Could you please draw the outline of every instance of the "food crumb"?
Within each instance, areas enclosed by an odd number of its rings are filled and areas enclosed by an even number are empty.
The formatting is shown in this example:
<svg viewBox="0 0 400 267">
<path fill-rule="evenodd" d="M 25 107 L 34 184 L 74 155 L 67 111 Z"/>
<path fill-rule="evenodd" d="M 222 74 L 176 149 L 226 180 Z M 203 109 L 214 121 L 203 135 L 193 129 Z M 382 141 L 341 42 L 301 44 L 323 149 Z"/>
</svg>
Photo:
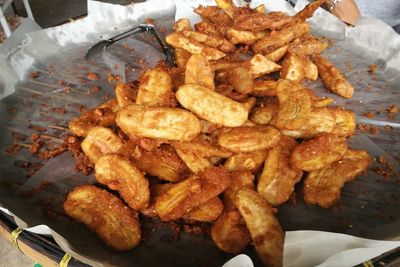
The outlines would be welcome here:
<svg viewBox="0 0 400 267">
<path fill-rule="evenodd" d="M 91 87 L 89 92 L 91 93 L 89 94 L 95 94 L 99 92 L 100 91 L 100 87 L 98 86 L 93 86 Z"/>
<path fill-rule="evenodd" d="M 368 118 L 374 118 L 375 116 L 376 115 L 370 112 L 366 112 L 362 114 L 364 115 L 363 116 L 367 117 Z"/>
<path fill-rule="evenodd" d="M 377 64 L 371 64 L 368 69 L 368 72 L 372 74 L 375 74 L 378 68 Z"/>
<path fill-rule="evenodd" d="M 87 74 L 87 78 L 90 80 L 95 81 L 93 80 L 98 80 L 99 78 L 97 74 L 92 72 L 90 72 Z"/>
<path fill-rule="evenodd" d="M 39 72 L 37 71 L 32 72 L 30 73 L 30 77 L 34 79 L 38 77 L 39 77 Z"/>
</svg>

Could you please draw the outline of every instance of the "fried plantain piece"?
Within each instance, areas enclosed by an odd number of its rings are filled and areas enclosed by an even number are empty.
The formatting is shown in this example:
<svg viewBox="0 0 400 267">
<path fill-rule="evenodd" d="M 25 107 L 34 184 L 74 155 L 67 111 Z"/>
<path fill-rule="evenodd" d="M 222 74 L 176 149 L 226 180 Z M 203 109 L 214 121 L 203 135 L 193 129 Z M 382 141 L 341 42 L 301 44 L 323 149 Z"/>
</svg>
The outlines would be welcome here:
<svg viewBox="0 0 400 267">
<path fill-rule="evenodd" d="M 294 54 L 288 52 L 284 58 L 282 64 L 282 68 L 280 74 L 280 78 L 283 79 L 300 82 L 304 79 L 305 75 L 305 66 L 304 59 Z"/>
<path fill-rule="evenodd" d="M 291 153 L 298 143 L 290 137 L 282 136 L 277 146 L 270 149 L 266 158 L 263 171 L 259 178 L 257 186 L 257 190 L 267 201 L 271 206 L 277 206 L 286 202 L 294 191 L 295 184 L 299 182 L 302 176 L 303 172 L 291 166 L 289 161 Z"/>
<path fill-rule="evenodd" d="M 313 99 L 313 107 L 316 108 L 321 108 L 326 107 L 333 103 L 335 101 L 332 98 L 328 97 L 319 97 L 314 95 Z"/>
<path fill-rule="evenodd" d="M 233 128 L 227 132 L 221 133 L 218 137 L 218 143 L 221 147 L 236 153 L 245 152 L 250 152 L 258 150 L 266 149 L 275 145 L 279 141 L 280 135 L 280 131 L 273 127 L 269 126 L 245 126 L 241 127 Z"/>
<path fill-rule="evenodd" d="M 246 31 L 233 29 L 234 28 L 229 28 L 226 33 L 226 36 L 229 42 L 233 44 L 240 44 L 251 45 L 255 43 L 257 41 L 265 37 L 267 33 L 263 31 L 259 32 Z"/>
<path fill-rule="evenodd" d="M 281 66 L 270 60 L 266 57 L 260 54 L 255 54 L 250 60 L 243 62 L 243 66 L 248 68 L 250 74 L 253 79 L 263 76 L 263 75 L 271 73 L 277 71 L 281 69 Z"/>
<path fill-rule="evenodd" d="M 190 25 L 190 20 L 187 18 L 181 18 L 174 23 L 173 28 L 174 31 L 192 30 L 191 23 Z"/>
<path fill-rule="evenodd" d="M 319 38 L 313 37 L 315 36 L 305 34 L 304 36 L 299 39 L 294 40 L 290 45 L 288 49 L 288 52 L 298 55 L 303 56 L 311 56 L 320 54 L 329 46 L 328 42 L 324 42 Z"/>
<path fill-rule="evenodd" d="M 229 84 L 233 86 L 235 90 L 242 94 L 247 94 L 252 91 L 254 86 L 253 82 L 253 78 L 252 78 L 248 69 L 244 67 L 241 66 L 230 69 L 228 73 L 227 71 L 226 78 L 226 80 Z"/>
<path fill-rule="evenodd" d="M 144 137 L 157 139 L 176 140 L 192 140 L 200 133 L 201 127 L 198 118 L 190 112 L 182 109 L 166 107 L 151 107 L 134 104 L 123 108 L 118 112 L 116 121 L 118 126 L 131 137 Z M 209 89 L 204 89 L 209 91 Z"/>
<path fill-rule="evenodd" d="M 274 62 L 277 62 L 282 59 L 287 52 L 290 45 L 286 44 L 266 54 L 265 53 L 265 57 Z"/>
<path fill-rule="evenodd" d="M 176 101 L 172 90 L 173 84 L 170 75 L 165 71 L 161 69 L 152 69 L 145 72 L 140 78 L 140 85 L 137 96 L 136 100 L 136 104 L 148 106 L 159 106 L 172 107 L 176 106 Z"/>
<path fill-rule="evenodd" d="M 249 31 L 258 32 L 271 29 L 280 29 L 292 25 L 296 23 L 296 19 L 293 17 L 287 15 L 282 12 L 271 12 L 267 14 L 256 12 L 252 12 L 250 13 L 244 13 L 240 14 L 234 18 L 234 22 L 232 28 L 239 30 L 244 30 Z"/>
<path fill-rule="evenodd" d="M 287 44 L 296 38 L 298 38 L 304 34 L 308 33 L 311 27 L 305 22 L 303 23 L 298 23 L 292 26 L 276 31 L 272 32 L 252 45 L 252 49 L 254 53 L 258 53 L 267 54 Z"/>
<path fill-rule="evenodd" d="M 349 110 L 341 109 L 343 108 L 333 107 L 335 108 L 330 108 L 330 110 L 334 115 L 335 121 L 335 125 L 332 131 L 333 134 L 337 134 L 338 136 L 347 137 L 353 135 L 355 131 L 356 127 L 355 114 L 353 111 Z"/>
<path fill-rule="evenodd" d="M 138 156 L 135 157 L 134 160 L 135 165 L 141 170 L 145 172 L 150 175 L 155 176 L 163 180 L 173 182 L 178 182 L 182 180 L 186 177 L 191 173 L 184 162 L 180 158 L 172 147 L 168 146 L 163 146 L 150 151 L 141 151 Z"/>
<path fill-rule="evenodd" d="M 166 42 L 170 45 L 175 48 L 180 48 L 185 50 L 192 54 L 200 54 L 204 56 L 209 60 L 216 60 L 221 58 L 225 56 L 225 53 L 222 52 L 215 48 L 207 46 L 198 42 L 188 38 L 185 36 L 180 32 L 173 32 L 166 37 Z"/>
<path fill-rule="evenodd" d="M 271 120 L 275 117 L 276 117 L 278 109 L 279 109 L 279 104 L 275 102 L 271 102 L 262 105 L 259 107 L 255 108 L 250 116 L 250 120 L 258 124 L 265 125 L 269 124 Z"/>
<path fill-rule="evenodd" d="M 318 69 L 316 65 L 308 58 L 303 58 L 303 63 L 304 75 L 306 79 L 314 81 L 317 80 L 318 76 Z"/>
<path fill-rule="evenodd" d="M 212 144 L 212 143 L 201 140 L 194 140 L 190 142 L 172 142 L 172 146 L 176 149 L 181 149 L 179 150 L 195 153 L 200 156 L 203 157 L 207 158 L 212 157 L 219 157 L 226 158 L 231 157 L 233 153 L 220 147 L 216 144 Z"/>
<path fill-rule="evenodd" d="M 148 205 L 150 196 L 149 187 L 149 183 L 140 170 L 127 159 L 118 155 L 104 155 L 98 159 L 95 165 L 95 173 L 96 181 L 109 187 L 110 189 L 118 191 L 123 200 L 133 209 L 138 210 L 144 208 Z"/>
<path fill-rule="evenodd" d="M 187 221 L 192 222 L 190 221 L 207 222 L 214 222 L 221 214 L 223 210 L 224 206 L 222 202 L 218 197 L 215 197 L 202 204 L 196 209 L 184 215 L 183 218 Z"/>
<path fill-rule="evenodd" d="M 199 117 L 216 124 L 231 127 L 235 127 L 243 125 L 246 121 L 248 117 L 248 111 L 244 105 L 227 97 L 212 91 L 200 85 L 192 84 L 187 84 L 180 87 L 176 93 L 176 96 L 180 104 L 187 109 L 191 111 Z"/>
<path fill-rule="evenodd" d="M 194 12 L 198 14 L 203 20 L 204 21 L 209 21 L 218 27 L 224 27 L 222 28 L 228 27 L 232 25 L 233 21 L 225 12 L 218 7 L 214 6 L 207 6 L 205 7 L 200 5 L 199 7 L 194 9 Z"/>
<path fill-rule="evenodd" d="M 225 161 L 224 166 L 225 167 L 230 171 L 249 171 L 253 173 L 256 173 L 262 165 L 267 155 L 267 151 L 265 150 L 258 150 L 253 152 L 247 153 L 240 153 L 236 154 L 229 158 Z"/>
<path fill-rule="evenodd" d="M 118 104 L 119 107 L 122 108 L 129 105 L 134 104 L 136 101 L 137 96 L 139 88 L 139 87 L 132 83 L 124 84 L 126 83 L 118 83 L 115 88 L 115 94 Z"/>
<path fill-rule="evenodd" d="M 123 146 L 123 142 L 111 129 L 97 126 L 92 128 L 89 132 L 85 139 L 81 142 L 81 147 L 83 151 L 88 157 L 92 163 L 96 163 L 99 158 L 103 155 L 108 154 L 113 154 L 118 152 Z"/>
<path fill-rule="evenodd" d="M 84 224 L 91 230 L 108 246 L 115 250 L 122 251 L 130 250 L 139 244 L 141 237 L 141 232 L 139 223 L 137 213 L 129 208 L 117 197 L 106 191 L 91 185 L 86 185 L 75 188 L 69 193 L 63 205 L 65 213 L 77 221 Z"/>
<path fill-rule="evenodd" d="M 303 190 L 305 202 L 309 204 L 316 204 L 324 208 L 330 208 L 338 202 L 340 198 L 340 192 L 345 183 L 355 179 L 355 177 L 366 171 L 371 161 L 371 157 L 365 150 L 356 150 L 348 149 L 341 160 L 323 168 L 309 173 L 305 181 Z"/>
<path fill-rule="evenodd" d="M 338 136 L 330 133 L 323 133 L 310 140 L 304 142 L 298 145 L 293 151 L 290 159 L 292 166 L 305 171 L 312 171 L 320 169 L 325 167 L 342 158 L 345 153 L 347 149 L 347 145 L 344 138 Z"/>
<path fill-rule="evenodd" d="M 182 150 L 178 148 L 175 148 L 175 150 L 178 155 L 181 159 L 186 165 L 193 173 L 197 173 L 213 166 L 211 162 L 206 158 L 201 156 L 194 151 L 188 150 Z"/>
<path fill-rule="evenodd" d="M 233 19 L 234 15 L 234 12 L 236 8 L 234 4 L 233 5 L 232 0 L 215 0 L 216 3 L 218 7 L 226 13 L 229 17 Z"/>
<path fill-rule="evenodd" d="M 221 37 L 217 36 L 210 35 L 203 33 L 194 31 L 184 30 L 183 29 L 182 33 L 184 36 L 190 39 L 205 45 L 209 47 L 217 48 L 222 45 L 223 41 Z"/>
<path fill-rule="evenodd" d="M 303 9 L 294 16 L 297 19 L 304 21 L 312 16 L 315 11 L 324 3 L 324 0 L 318 0 L 311 2 L 312 3 L 306 5 Z"/>
<path fill-rule="evenodd" d="M 208 60 L 204 56 L 200 55 L 192 55 L 187 62 L 186 66 L 185 77 L 185 84 L 198 84 L 207 88 L 211 90 L 215 90 L 214 77 L 214 71 L 211 66 Z"/>
<path fill-rule="evenodd" d="M 322 80 L 325 87 L 334 93 L 345 98 L 352 98 L 354 90 L 354 88 L 347 80 L 344 76 L 342 72 L 338 69 L 328 60 L 321 56 L 315 56 L 312 61 L 317 65 L 319 74 Z"/>
<path fill-rule="evenodd" d="M 202 21 L 200 22 L 195 24 L 195 27 L 196 31 L 220 38 L 223 42 L 217 48 L 223 52 L 230 52 L 235 49 L 235 45 L 228 41 L 224 36 L 224 32 L 226 31 L 226 27 L 218 28 L 212 23 L 208 21 Z"/>
<path fill-rule="evenodd" d="M 192 176 L 187 179 L 174 185 L 157 199 L 155 207 L 157 213 L 162 221 L 169 221 L 178 219 L 185 215 L 185 214 L 194 210 L 200 205 L 217 196 L 227 188 L 230 182 L 230 176 L 228 171 L 222 167 L 213 167 L 192 175 Z"/>
<path fill-rule="evenodd" d="M 103 126 L 105 127 L 112 126 L 114 123 L 115 125 L 116 113 L 119 107 L 116 99 L 112 99 L 95 108 L 87 111 L 82 114 L 79 118 L 74 118 L 69 124 L 69 128 L 74 135 L 81 136 L 87 136 L 88 132 L 94 127 L 99 126 Z"/>
<path fill-rule="evenodd" d="M 175 48 L 174 50 L 174 54 L 176 65 L 177 63 L 178 68 L 186 68 L 186 66 L 187 62 L 191 55 L 189 52 L 183 49 L 179 48 Z M 174 77 L 171 77 L 173 81 L 174 79 Z M 170 75 L 172 76 L 172 74 Z"/>
<path fill-rule="evenodd" d="M 211 227 L 211 237 L 213 241 L 217 246 L 220 249 L 227 253 L 237 254 L 246 248 L 250 244 L 251 240 L 250 234 L 246 227 L 240 214 L 237 210 L 233 210 L 229 211 L 223 211 L 221 215 L 217 220 Z"/>
<path fill-rule="evenodd" d="M 292 81 L 280 79 L 276 88 L 277 94 L 279 101 L 279 108 L 276 120 L 275 126 L 282 130 L 298 130 L 301 126 L 305 124 L 309 117 L 312 109 L 312 97 L 307 91 L 302 88 L 301 84 Z"/>
<path fill-rule="evenodd" d="M 257 253 L 265 265 L 273 267 L 278 267 L 282 266 L 284 234 L 279 223 L 276 219 L 272 208 L 260 194 L 253 190 L 245 187 L 242 187 L 236 195 L 236 205 L 245 222 L 250 234 Z"/>
<path fill-rule="evenodd" d="M 255 189 L 255 176 L 249 171 L 232 171 L 231 174 L 231 179 L 230 184 L 224 193 L 224 200 L 225 210 L 229 211 L 232 210 L 236 210 L 235 197 L 238 191 L 243 187 L 249 188 L 251 189 Z"/>
</svg>

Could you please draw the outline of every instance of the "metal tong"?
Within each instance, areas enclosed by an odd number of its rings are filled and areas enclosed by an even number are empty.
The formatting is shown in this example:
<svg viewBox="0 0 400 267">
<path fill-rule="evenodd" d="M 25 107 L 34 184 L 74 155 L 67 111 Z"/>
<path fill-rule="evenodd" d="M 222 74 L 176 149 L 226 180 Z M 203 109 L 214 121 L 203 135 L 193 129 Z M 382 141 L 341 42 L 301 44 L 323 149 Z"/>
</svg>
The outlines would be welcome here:
<svg viewBox="0 0 400 267">
<path fill-rule="evenodd" d="M 87 52 L 85 56 L 85 60 L 90 60 L 105 52 L 106 48 L 116 42 L 137 33 L 146 32 L 151 34 L 154 36 L 161 47 L 166 57 L 167 64 L 171 67 L 175 66 L 174 54 L 172 48 L 163 42 L 161 38 L 157 32 L 154 25 L 150 24 L 140 24 L 139 26 L 131 29 L 123 33 L 117 35 L 109 39 L 101 41 L 92 46 Z"/>
</svg>

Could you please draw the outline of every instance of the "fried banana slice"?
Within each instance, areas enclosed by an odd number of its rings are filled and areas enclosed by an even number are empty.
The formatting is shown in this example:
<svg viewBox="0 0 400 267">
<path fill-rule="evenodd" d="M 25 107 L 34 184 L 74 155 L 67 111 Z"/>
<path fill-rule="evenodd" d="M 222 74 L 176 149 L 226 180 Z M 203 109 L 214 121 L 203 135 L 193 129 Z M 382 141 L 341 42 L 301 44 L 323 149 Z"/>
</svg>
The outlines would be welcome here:
<svg viewBox="0 0 400 267">
<path fill-rule="evenodd" d="M 316 65 L 308 58 L 304 58 L 303 61 L 304 75 L 306 79 L 313 81 L 317 80 L 318 76 L 318 69 Z"/>
<path fill-rule="evenodd" d="M 91 230 L 108 246 L 115 250 L 122 251 L 130 250 L 139 244 L 141 237 L 141 232 L 139 223 L 137 213 L 129 208 L 117 197 L 106 191 L 91 185 L 85 185 L 76 188 L 69 193 L 63 205 L 65 213 L 77 221 L 85 224 Z"/>
<path fill-rule="evenodd" d="M 307 5 L 299 12 L 294 16 L 297 19 L 304 21 L 312 16 L 315 11 L 324 3 L 324 0 L 316 0 Z"/>
<path fill-rule="evenodd" d="M 230 180 L 229 172 L 224 167 L 213 167 L 192 175 L 192 176 L 187 179 L 174 185 L 157 199 L 155 207 L 157 213 L 162 221 L 170 221 L 182 218 L 185 214 L 194 210 L 200 205 L 217 196 L 221 193 L 228 187 Z"/>
<path fill-rule="evenodd" d="M 328 42 L 325 42 L 320 39 L 315 37 L 311 35 L 304 35 L 307 37 L 302 37 L 301 39 L 297 39 L 292 43 L 290 45 L 288 49 L 288 52 L 301 56 L 308 56 L 317 55 L 321 53 L 329 46 Z"/>
<path fill-rule="evenodd" d="M 338 136 L 330 133 L 323 133 L 308 141 L 306 141 L 298 145 L 292 152 L 290 160 L 293 167 L 306 171 L 313 171 L 318 170 L 325 167 L 342 158 L 345 153 L 347 149 L 347 145 L 344 138 Z"/>
<path fill-rule="evenodd" d="M 99 158 L 104 155 L 109 154 L 114 154 L 118 152 L 123 146 L 123 142 L 111 129 L 103 127 L 93 127 L 89 132 L 85 139 L 81 142 L 81 147 L 83 151 L 88 157 L 92 163 L 96 163 Z"/>
<path fill-rule="evenodd" d="M 345 98 L 352 98 L 354 90 L 354 88 L 347 80 L 344 76 L 342 72 L 338 69 L 328 60 L 321 56 L 315 56 L 313 59 L 314 63 L 317 65 L 319 74 L 322 80 L 325 87 L 334 93 Z"/>
<path fill-rule="evenodd" d="M 136 104 L 148 106 L 175 106 L 176 101 L 174 97 L 174 93 L 172 91 L 173 84 L 170 75 L 166 71 L 159 69 L 152 69 L 145 72 L 140 78 L 140 85 L 136 100 Z"/>
<path fill-rule="evenodd" d="M 272 33 L 261 39 L 252 45 L 252 49 L 254 53 L 258 53 L 267 54 L 287 44 L 296 38 L 297 38 L 310 31 L 310 26 L 306 23 L 298 23 L 294 25 Z"/>
<path fill-rule="evenodd" d="M 335 122 L 334 129 L 333 127 L 332 133 L 337 135 L 339 136 L 346 137 L 350 136 L 354 134 L 356 128 L 355 113 L 352 111 L 339 108 L 330 108 L 330 111 L 334 114 Z"/>
<path fill-rule="evenodd" d="M 150 196 L 149 187 L 149 183 L 141 171 L 128 160 L 121 156 L 117 155 L 104 155 L 98 159 L 95 165 L 95 173 L 96 181 L 109 187 L 110 189 L 118 191 L 123 200 L 133 209 L 138 210 L 144 208 L 148 205 Z"/>
<path fill-rule="evenodd" d="M 257 97 L 276 96 L 277 92 L 276 93 L 277 81 L 271 80 L 255 80 L 254 83 L 253 91 L 250 92 L 250 95 L 257 96 Z"/>
<path fill-rule="evenodd" d="M 202 204 L 196 209 L 190 212 L 183 217 L 186 221 L 211 222 L 215 221 L 221 214 L 223 210 L 224 206 L 222 202 L 218 197 L 215 197 Z"/>
<path fill-rule="evenodd" d="M 116 113 L 119 107 L 117 101 L 118 100 L 113 99 L 108 101 L 93 109 L 89 110 L 85 112 L 78 118 L 74 118 L 69 124 L 69 128 L 74 135 L 81 136 L 86 136 L 91 129 L 96 126 L 103 126 L 105 127 L 112 126 L 114 123 L 115 125 Z"/>
<path fill-rule="evenodd" d="M 193 151 L 187 150 L 182 150 L 178 148 L 175 148 L 175 150 L 178 155 L 181 159 L 192 172 L 195 173 L 202 171 L 213 166 L 211 162 L 206 158 L 199 155 Z"/>
<path fill-rule="evenodd" d="M 235 171 L 231 172 L 231 179 L 230 184 L 224 193 L 224 199 L 225 209 L 228 211 L 232 210 L 236 210 L 235 198 L 237 193 L 240 189 L 244 187 L 252 189 L 255 189 L 254 180 L 255 182 L 255 176 L 249 171 Z"/>
<path fill-rule="evenodd" d="M 229 158 L 225 161 L 224 166 L 225 167 L 230 171 L 249 171 L 253 173 L 256 173 L 262 165 L 267 155 L 267 151 L 265 150 L 258 150 L 253 152 L 247 153 L 240 153 L 236 154 Z"/>
<path fill-rule="evenodd" d="M 287 53 L 282 63 L 282 67 L 280 75 L 281 79 L 285 79 L 293 81 L 301 82 L 304 79 L 305 75 L 305 69 L 304 60 L 300 57 L 296 55 L 291 53 Z"/>
<path fill-rule="evenodd" d="M 249 31 L 258 32 L 271 29 L 278 29 L 286 27 L 293 24 L 297 21 L 294 17 L 288 16 L 282 12 L 271 12 L 267 14 L 256 12 L 251 13 L 246 13 L 240 14 L 234 19 L 233 28 L 239 30 L 245 30 Z"/>
<path fill-rule="evenodd" d="M 115 93 L 119 108 L 123 108 L 124 107 L 135 103 L 138 91 L 139 88 L 133 84 L 129 83 L 130 84 L 120 83 L 116 85 L 115 89 Z"/>
<path fill-rule="evenodd" d="M 177 48 L 175 50 L 174 48 L 174 53 L 175 61 L 179 69 L 180 68 L 186 68 L 187 61 L 188 61 L 191 56 L 191 54 L 187 51 L 183 49 Z"/>
<path fill-rule="evenodd" d="M 242 44 L 251 45 L 255 43 L 257 41 L 265 37 L 266 36 L 266 32 L 260 31 L 262 32 L 254 32 L 248 31 L 238 30 L 231 28 L 229 28 L 226 33 L 226 36 L 229 42 L 233 44 Z"/>
<path fill-rule="evenodd" d="M 277 206 L 286 202 L 294 191 L 295 184 L 299 182 L 302 176 L 303 172 L 291 166 L 289 161 L 291 153 L 298 143 L 290 137 L 282 136 L 277 146 L 276 146 L 269 150 L 268 155 L 265 161 L 263 171 L 259 178 L 257 186 L 257 190 L 267 201 L 270 205 Z"/>
<path fill-rule="evenodd" d="M 215 25 L 208 21 L 202 21 L 194 25 L 197 32 L 199 32 L 207 34 L 212 36 L 219 37 L 222 41 L 222 43 L 217 48 L 223 52 L 230 52 L 235 49 L 235 45 L 230 42 L 225 38 L 223 32 L 224 34 L 225 30 L 218 30 L 218 29 Z"/>
<path fill-rule="evenodd" d="M 190 20 L 186 18 L 181 18 L 175 22 L 173 27 L 174 31 L 192 30 L 190 22 Z"/>
<path fill-rule="evenodd" d="M 266 54 L 265 57 L 274 62 L 278 62 L 280 60 L 284 57 L 288 50 L 289 46 L 290 45 L 286 44 Z"/>
<path fill-rule="evenodd" d="M 200 123 L 198 118 L 190 112 L 182 109 L 166 107 L 150 107 L 135 104 L 123 108 L 118 112 L 116 121 L 118 126 L 127 134 L 133 137 L 137 136 L 160 139 L 188 141 L 194 139 L 200 132 L 201 128 Z M 209 89 L 204 89 L 209 91 Z"/>
<path fill-rule="evenodd" d="M 309 204 L 316 204 L 324 208 L 330 208 L 338 202 L 340 198 L 340 192 L 345 183 L 351 181 L 357 176 L 366 171 L 371 162 L 371 158 L 365 150 L 354 150 L 348 149 L 341 160 L 323 168 L 309 173 L 305 181 L 303 190 L 305 202 Z"/>
<path fill-rule="evenodd" d="M 187 109 L 191 111 L 199 117 L 213 123 L 229 127 L 235 127 L 243 125 L 247 121 L 248 115 L 248 111 L 244 105 L 229 98 L 208 89 L 202 86 L 194 84 L 187 84 L 180 87 L 176 93 L 176 96 L 180 104 Z"/>
<path fill-rule="evenodd" d="M 166 37 L 166 42 L 170 45 L 175 48 L 180 48 L 185 50 L 192 54 L 200 54 L 204 56 L 209 60 L 217 60 L 225 56 L 225 53 L 224 53 L 217 49 L 212 47 L 207 46 L 188 38 L 181 33 L 179 32 L 173 32 Z"/>
<path fill-rule="evenodd" d="M 215 0 L 216 3 L 218 7 L 222 9 L 230 18 L 233 18 L 234 16 L 234 11 L 236 8 L 232 2 L 232 0 Z"/>
<path fill-rule="evenodd" d="M 251 240 L 250 234 L 246 227 L 240 214 L 237 210 L 233 210 L 229 211 L 224 211 L 211 228 L 211 238 L 218 248 L 227 253 L 237 254 L 242 251 L 250 244 Z"/>
<path fill-rule="evenodd" d="M 277 87 L 277 94 L 279 101 L 279 110 L 277 116 L 276 123 L 276 127 L 280 129 L 293 130 L 298 130 L 308 119 L 310 115 L 312 108 L 312 97 L 307 91 L 303 89 L 301 85 L 295 82 L 287 80 L 279 79 Z"/>
<path fill-rule="evenodd" d="M 222 133 L 218 136 L 218 143 L 221 147 L 226 149 L 238 153 L 245 152 L 253 152 L 253 151 L 266 149 L 275 145 L 279 141 L 280 135 L 280 131 L 273 127 L 267 126 L 246 126 L 234 128 L 226 132 Z"/>
<path fill-rule="evenodd" d="M 200 55 L 192 55 L 187 62 L 186 66 L 185 77 L 185 84 L 198 84 L 207 88 L 211 90 L 215 90 L 214 77 L 214 71 L 211 66 L 208 60 L 204 56 Z"/>
<path fill-rule="evenodd" d="M 210 35 L 203 33 L 193 31 L 183 30 L 182 33 L 184 36 L 190 39 L 210 47 L 218 48 L 223 42 L 222 38 L 221 38 L 217 36 Z"/>
<path fill-rule="evenodd" d="M 282 266 L 284 234 L 279 223 L 275 217 L 272 207 L 268 204 L 264 198 L 254 190 L 245 187 L 240 189 L 236 195 L 236 205 L 245 222 L 250 234 L 257 253 L 266 266 L 277 267 Z"/>
<path fill-rule="evenodd" d="M 281 69 L 281 66 L 270 60 L 266 57 L 260 54 L 255 54 L 250 60 L 243 62 L 243 66 L 247 67 L 252 78 L 254 79 L 273 72 L 277 71 Z"/>
<path fill-rule="evenodd" d="M 190 151 L 202 157 L 207 157 L 205 158 L 214 157 L 219 157 L 226 158 L 231 157 L 233 153 L 218 146 L 219 145 L 209 143 L 209 142 L 198 140 L 194 140 L 190 142 L 172 142 L 172 144 L 175 149 L 179 149 L 183 151 Z"/>
<path fill-rule="evenodd" d="M 208 21 L 219 27 L 223 26 L 224 27 L 228 27 L 232 25 L 233 21 L 225 12 L 218 7 L 214 6 L 202 6 L 200 5 L 199 7 L 194 9 L 194 12 L 198 14 L 203 20 L 204 21 Z"/>
<path fill-rule="evenodd" d="M 169 147 L 162 147 L 149 151 L 141 151 L 138 156 L 134 158 L 134 162 L 137 167 L 141 170 L 152 176 L 155 176 L 163 180 L 173 182 L 178 182 L 182 180 L 186 177 L 191 173 L 184 162 L 180 158 L 172 147 L 168 146 Z"/>
<path fill-rule="evenodd" d="M 247 94 L 253 90 L 254 85 L 252 76 L 250 74 L 248 69 L 240 66 L 241 67 L 236 67 L 229 70 L 226 75 L 226 80 L 229 84 L 233 86 L 235 90 L 242 94 Z"/>
</svg>

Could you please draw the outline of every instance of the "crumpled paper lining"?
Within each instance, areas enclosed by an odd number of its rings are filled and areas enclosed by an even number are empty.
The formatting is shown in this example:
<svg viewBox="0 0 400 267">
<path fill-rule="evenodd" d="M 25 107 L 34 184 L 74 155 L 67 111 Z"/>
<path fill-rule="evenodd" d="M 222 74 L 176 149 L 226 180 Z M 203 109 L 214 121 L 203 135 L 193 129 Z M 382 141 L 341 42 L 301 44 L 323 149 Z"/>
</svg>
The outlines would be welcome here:
<svg viewBox="0 0 400 267">
<path fill-rule="evenodd" d="M 361 135 L 352 139 L 351 147 L 365 148 L 375 157 L 383 154 L 392 164 L 397 164 L 393 158 L 381 148 L 381 146 L 393 155 L 398 155 L 399 146 L 396 142 L 399 128 L 399 120 L 387 121 L 383 115 L 379 118 L 368 119 L 360 115 L 365 111 L 373 111 L 387 106 L 398 98 L 393 80 L 399 72 L 387 67 L 391 67 L 399 69 L 398 36 L 391 34 L 391 27 L 378 23 L 379 33 L 374 33 L 374 37 L 383 36 L 388 40 L 383 48 L 375 49 L 377 45 L 371 45 L 356 38 L 365 38 L 370 41 L 374 40 L 357 28 L 350 29 L 325 11 L 320 9 L 310 21 L 318 33 L 336 39 L 336 45 L 345 50 L 350 44 L 362 44 L 363 49 L 346 51 L 341 51 L 335 57 L 335 51 L 331 50 L 327 52 L 336 64 L 349 75 L 353 84 L 365 86 L 365 82 L 357 80 L 370 79 L 369 75 L 366 71 L 369 63 L 378 62 L 381 68 L 378 73 L 378 80 L 372 81 L 374 89 L 382 86 L 385 94 L 376 91 L 368 92 L 356 92 L 354 99 L 348 101 L 338 97 L 334 97 L 338 104 L 342 105 L 346 104 L 350 109 L 355 109 L 358 115 L 357 121 L 379 125 L 389 124 L 395 127 L 394 134 L 387 133 L 376 136 Z M 32 62 L 46 64 L 49 56 L 59 52 L 64 53 L 65 48 L 81 50 L 89 45 L 85 43 L 94 43 L 99 40 L 99 33 L 105 38 L 112 36 L 116 32 L 138 24 L 141 20 L 154 14 L 173 14 L 175 7 L 171 1 L 152 1 L 148 3 L 125 7 L 98 3 L 94 1 L 89 1 L 89 14 L 87 18 L 54 28 L 38 31 L 32 27 L 24 40 L 22 33 L 21 38 L 9 42 L 10 46 L 0 47 L 0 56 L 7 60 L 5 69 L 14 73 L 13 83 L 24 78 Z M 96 254 L 96 250 L 100 244 L 90 244 L 91 248 L 79 249 L 70 245 L 71 238 L 78 236 L 92 241 L 97 239 L 81 226 L 68 236 L 63 237 L 54 231 L 53 235 L 62 248 L 78 259 L 96 266 L 106 266 L 119 262 L 113 253 L 107 253 L 99 258 Z M 34 188 L 44 180 L 57 178 L 54 191 L 48 190 L 47 193 L 64 196 L 65 190 L 86 181 L 88 177 L 80 178 L 68 172 L 66 176 L 52 176 L 61 162 L 64 167 L 72 166 L 72 158 L 66 159 L 70 155 L 66 154 L 55 159 L 54 169 L 47 166 L 41 170 L 45 173 L 38 173 L 26 182 L 20 190 Z M 346 204 L 359 185 L 365 186 L 369 179 L 377 183 L 377 192 L 384 192 L 385 186 L 379 187 L 379 176 L 370 171 L 367 175 L 359 178 L 344 189 L 342 202 Z M 300 9 L 304 1 L 298 1 L 298 6 L 294 9 L 284 1 L 272 0 L 268 1 L 255 1 L 251 3 L 252 8 L 264 2 L 268 11 L 283 10 L 291 14 Z M 193 7 L 193 1 L 174 0 L 178 7 L 176 17 L 184 16 L 182 12 L 184 6 Z M 358 53 L 361 66 L 356 62 L 345 62 L 346 56 L 340 56 L 342 52 Z M 284 207 L 279 215 L 285 218 L 293 214 L 291 209 Z M 361 24 L 369 29 L 376 21 L 371 19 L 363 19 Z M 116 55 L 124 54 L 123 46 L 115 47 Z M 333 96 L 319 87 L 318 95 Z M 41 192 L 45 195 L 35 195 L 36 201 L 47 197 L 46 192 Z M 30 224 L 16 218 L 20 226 L 25 227 Z M 69 179 L 75 177 L 75 182 L 59 182 L 60 179 Z M 125 64 L 123 60 L 118 62 L 104 63 L 110 67 L 114 63 Z M 348 212 L 352 209 L 343 204 L 343 212 Z M 48 224 L 52 228 L 58 228 L 54 222 Z M 285 254 L 290 253 L 291 249 L 285 246 Z M 320 263 L 326 259 L 325 255 L 319 259 Z M 59 207 L 62 199 L 55 199 L 60 203 L 54 206 Z M 349 30 L 357 31 L 350 36 Z M 291 236 L 292 232 L 288 230 L 287 237 Z M 304 255 L 300 255 L 299 262 L 303 259 Z M 63 219 L 68 227 L 68 220 Z M 383 199 L 391 197 L 382 195 Z M 377 60 L 378 56 L 385 60 Z M 68 232 L 66 228 L 60 232 Z M 332 211 L 322 211 L 328 214 Z M 140 257 L 140 252 L 134 255 Z M 380 80 L 384 76 L 386 81 Z M 391 81 L 388 86 L 387 79 Z M 13 91 L 6 92 L 3 96 Z M 164 246 L 167 251 L 169 246 Z M 373 167 L 378 164 L 375 161 Z M 348 66 L 355 63 L 353 67 Z M 133 76 L 126 79 L 131 80 Z M 373 49 L 377 50 L 371 53 Z"/>
</svg>

